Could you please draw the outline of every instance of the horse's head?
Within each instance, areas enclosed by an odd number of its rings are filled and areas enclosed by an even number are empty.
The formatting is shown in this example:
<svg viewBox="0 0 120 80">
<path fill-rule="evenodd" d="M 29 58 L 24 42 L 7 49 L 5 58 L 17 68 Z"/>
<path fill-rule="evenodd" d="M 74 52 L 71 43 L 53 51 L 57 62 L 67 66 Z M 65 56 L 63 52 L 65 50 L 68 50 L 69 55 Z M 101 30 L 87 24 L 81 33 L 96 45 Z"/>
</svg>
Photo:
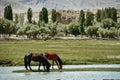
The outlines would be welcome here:
<svg viewBox="0 0 120 80">
<path fill-rule="evenodd" d="M 46 71 L 49 72 L 50 70 L 51 65 L 50 64 L 48 61 L 45 66 L 46 66 Z"/>
<path fill-rule="evenodd" d="M 48 65 L 46 67 L 48 73 L 50 70 L 50 65 Z"/>
<path fill-rule="evenodd" d="M 50 64 L 47 58 L 45 58 L 47 57 L 43 55 L 42 58 L 42 64 L 43 62 L 46 68 L 46 71 L 49 72 L 50 70 L 51 65 Z"/>
</svg>

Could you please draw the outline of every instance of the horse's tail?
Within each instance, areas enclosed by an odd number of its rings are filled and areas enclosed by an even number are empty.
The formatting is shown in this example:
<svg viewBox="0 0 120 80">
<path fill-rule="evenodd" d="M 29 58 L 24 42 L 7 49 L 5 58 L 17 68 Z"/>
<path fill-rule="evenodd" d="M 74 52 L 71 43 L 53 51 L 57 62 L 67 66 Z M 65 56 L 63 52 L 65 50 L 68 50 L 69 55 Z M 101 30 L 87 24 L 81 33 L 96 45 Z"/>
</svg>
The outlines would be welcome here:
<svg viewBox="0 0 120 80">
<path fill-rule="evenodd" d="M 63 63 L 59 56 L 58 55 L 57 61 L 58 60 L 60 67 L 61 70 L 62 68 Z"/>
<path fill-rule="evenodd" d="M 27 63 L 28 59 L 27 61 L 27 55 L 25 55 L 24 58 L 24 65 L 26 69 L 27 70 L 28 70 L 27 65 L 28 61 Z"/>
</svg>

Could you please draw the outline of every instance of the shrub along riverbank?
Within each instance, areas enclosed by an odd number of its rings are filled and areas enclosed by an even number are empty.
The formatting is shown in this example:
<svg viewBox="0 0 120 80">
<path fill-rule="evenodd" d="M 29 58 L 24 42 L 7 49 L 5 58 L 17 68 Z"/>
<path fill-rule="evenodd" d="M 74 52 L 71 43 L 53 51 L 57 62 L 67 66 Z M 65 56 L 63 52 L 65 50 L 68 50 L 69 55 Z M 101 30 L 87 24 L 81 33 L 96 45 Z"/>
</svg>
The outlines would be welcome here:
<svg viewBox="0 0 120 80">
<path fill-rule="evenodd" d="M 20 65 L 24 65 L 24 55 L 29 52 L 42 53 L 46 52 L 47 51 L 51 51 L 57 53 L 60 57 L 63 60 L 64 64 L 119 64 L 120 62 L 120 41 L 118 40 L 50 40 L 46 41 L 40 40 L 23 40 L 18 41 L 14 40 L 6 40 L 4 41 L 0 41 L 0 65 L 3 66 L 11 66 Z M 34 65 L 38 65 L 37 63 L 33 62 L 30 64 Z"/>
</svg>

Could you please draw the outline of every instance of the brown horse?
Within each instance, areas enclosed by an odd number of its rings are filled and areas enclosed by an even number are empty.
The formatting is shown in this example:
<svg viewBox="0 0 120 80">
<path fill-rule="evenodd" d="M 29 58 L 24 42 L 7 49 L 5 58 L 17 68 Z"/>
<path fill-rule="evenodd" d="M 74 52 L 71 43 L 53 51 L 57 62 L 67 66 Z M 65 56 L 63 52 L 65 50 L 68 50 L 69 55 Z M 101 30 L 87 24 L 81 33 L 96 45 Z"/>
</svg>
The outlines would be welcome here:
<svg viewBox="0 0 120 80">
<path fill-rule="evenodd" d="M 27 65 L 28 65 L 30 70 L 32 70 L 31 65 L 30 67 L 31 60 L 37 62 L 39 62 L 39 68 L 38 68 L 40 72 L 40 68 L 41 62 L 43 66 L 45 71 L 49 72 L 50 68 L 50 66 L 51 66 L 46 57 L 42 54 L 33 53 L 29 53 L 25 55 L 24 58 L 24 63 L 26 70 L 28 70 Z"/>
<path fill-rule="evenodd" d="M 62 68 L 63 63 L 59 56 L 55 53 L 53 52 L 45 52 L 45 56 L 46 56 L 48 60 L 52 60 L 52 68 L 54 69 L 53 65 L 54 67 L 54 61 L 55 61 L 59 69 L 63 69 Z M 58 65 L 58 63 L 59 63 L 59 64 Z"/>
</svg>

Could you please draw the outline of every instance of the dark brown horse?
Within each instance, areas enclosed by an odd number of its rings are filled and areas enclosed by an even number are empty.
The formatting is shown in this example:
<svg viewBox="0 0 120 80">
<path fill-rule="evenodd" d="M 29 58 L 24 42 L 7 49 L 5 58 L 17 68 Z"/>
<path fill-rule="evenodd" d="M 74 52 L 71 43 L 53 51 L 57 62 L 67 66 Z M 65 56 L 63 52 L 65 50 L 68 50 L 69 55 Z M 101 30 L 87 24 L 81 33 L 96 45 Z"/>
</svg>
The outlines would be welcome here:
<svg viewBox="0 0 120 80">
<path fill-rule="evenodd" d="M 59 56 L 55 53 L 53 52 L 45 52 L 45 56 L 46 56 L 48 60 L 52 60 L 52 68 L 54 69 L 53 65 L 54 67 L 54 61 L 55 61 L 59 69 L 63 69 L 62 68 L 63 63 Z M 59 64 L 58 65 L 58 63 L 59 63 Z"/>
<path fill-rule="evenodd" d="M 43 66 L 45 71 L 49 72 L 50 68 L 50 66 L 51 66 L 46 57 L 42 54 L 33 53 L 29 53 L 25 55 L 24 58 L 24 63 L 26 70 L 28 70 L 27 66 L 29 66 L 29 69 L 32 70 L 30 63 L 31 63 L 31 60 L 37 62 L 39 62 L 39 68 L 38 68 L 40 72 L 40 68 L 41 62 Z"/>
</svg>

